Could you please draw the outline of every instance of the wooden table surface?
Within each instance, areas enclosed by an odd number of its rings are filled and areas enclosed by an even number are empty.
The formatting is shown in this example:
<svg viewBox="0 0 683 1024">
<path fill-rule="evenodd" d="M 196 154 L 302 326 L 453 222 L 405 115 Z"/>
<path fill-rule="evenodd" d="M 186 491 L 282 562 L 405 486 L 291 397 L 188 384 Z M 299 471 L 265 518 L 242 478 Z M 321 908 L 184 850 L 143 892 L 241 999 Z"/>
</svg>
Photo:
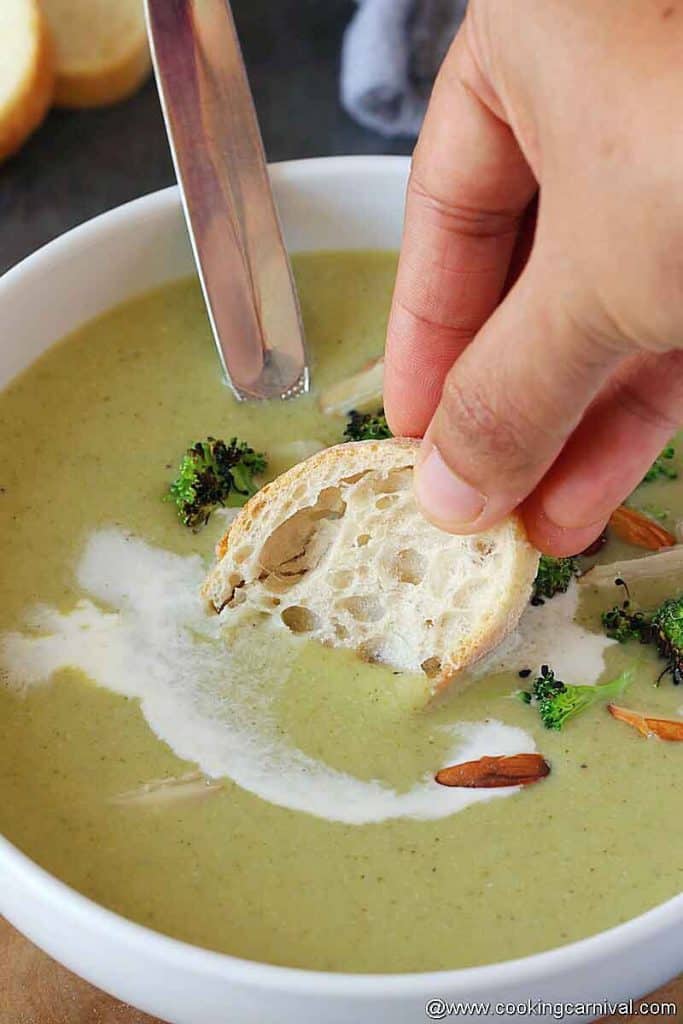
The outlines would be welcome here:
<svg viewBox="0 0 683 1024">
<path fill-rule="evenodd" d="M 111 998 L 75 976 L 32 945 L 7 923 L 0 919 L 0 1024 L 162 1024 L 155 1019 Z M 675 1003 L 678 1008 L 677 1014 L 659 1014 L 656 1020 L 683 1023 L 683 974 L 648 998 Z M 622 1022 L 642 1020 L 638 1015 L 611 1017 L 604 1020 Z"/>
</svg>

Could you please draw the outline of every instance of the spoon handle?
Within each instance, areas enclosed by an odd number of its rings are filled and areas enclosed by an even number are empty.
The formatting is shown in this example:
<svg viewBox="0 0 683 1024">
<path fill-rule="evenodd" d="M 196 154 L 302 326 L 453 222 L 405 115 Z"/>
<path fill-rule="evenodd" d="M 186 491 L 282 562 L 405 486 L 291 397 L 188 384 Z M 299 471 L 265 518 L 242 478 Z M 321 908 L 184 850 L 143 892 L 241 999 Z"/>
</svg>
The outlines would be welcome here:
<svg viewBox="0 0 683 1024">
<path fill-rule="evenodd" d="M 194 255 L 217 348 L 228 381 L 239 400 L 295 396 L 308 390 L 309 377 L 302 323 L 295 286 L 270 185 L 257 118 L 228 0 L 146 0 L 147 21 L 159 93 Z"/>
</svg>

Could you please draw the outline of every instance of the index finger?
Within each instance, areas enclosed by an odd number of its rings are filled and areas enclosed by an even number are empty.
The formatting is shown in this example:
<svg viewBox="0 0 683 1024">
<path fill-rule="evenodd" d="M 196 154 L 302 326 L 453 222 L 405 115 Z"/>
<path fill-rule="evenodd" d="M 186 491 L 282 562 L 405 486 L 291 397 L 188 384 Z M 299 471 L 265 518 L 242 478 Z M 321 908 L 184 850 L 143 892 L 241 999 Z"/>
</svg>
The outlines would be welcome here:
<svg viewBox="0 0 683 1024">
<path fill-rule="evenodd" d="M 491 107 L 491 92 L 472 52 L 467 19 L 445 60 L 437 80 L 415 154 L 408 188 L 404 234 L 387 338 L 384 392 L 385 408 L 394 434 L 422 436 L 437 406 L 447 372 L 499 303 L 524 212 L 536 190 L 535 178 L 507 123 Z"/>
</svg>

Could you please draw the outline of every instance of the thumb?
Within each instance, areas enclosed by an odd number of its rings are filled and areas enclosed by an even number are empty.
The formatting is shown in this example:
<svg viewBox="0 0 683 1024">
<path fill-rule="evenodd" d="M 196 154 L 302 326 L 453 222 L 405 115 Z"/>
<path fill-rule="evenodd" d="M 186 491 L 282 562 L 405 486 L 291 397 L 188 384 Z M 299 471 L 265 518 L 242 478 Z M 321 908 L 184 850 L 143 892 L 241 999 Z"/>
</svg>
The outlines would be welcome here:
<svg viewBox="0 0 683 1024">
<path fill-rule="evenodd" d="M 563 308 L 560 296 L 552 293 L 548 277 L 536 268 L 543 265 L 536 252 L 515 286 L 451 369 L 444 384 L 441 400 L 426 433 L 416 471 L 416 496 L 426 516 L 441 528 L 453 533 L 473 533 L 488 528 L 518 506 L 544 476 L 581 420 L 586 409 L 625 354 L 622 346 L 581 326 L 583 319 Z"/>
</svg>

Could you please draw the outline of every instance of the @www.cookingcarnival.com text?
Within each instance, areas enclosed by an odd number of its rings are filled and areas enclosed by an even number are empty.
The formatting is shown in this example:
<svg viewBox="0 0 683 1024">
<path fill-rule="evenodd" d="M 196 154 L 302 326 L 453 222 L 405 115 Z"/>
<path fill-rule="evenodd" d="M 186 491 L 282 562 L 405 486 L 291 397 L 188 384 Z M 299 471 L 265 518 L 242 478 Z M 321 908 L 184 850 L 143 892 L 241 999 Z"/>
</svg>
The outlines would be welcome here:
<svg viewBox="0 0 683 1024">
<path fill-rule="evenodd" d="M 436 997 L 426 1002 L 425 1011 L 428 1020 L 445 1020 L 452 1017 L 547 1017 L 558 1021 L 570 1016 L 597 1018 L 614 1015 L 649 1016 L 653 1017 L 678 1016 L 679 1004 L 671 1001 L 638 1001 L 633 1000 L 615 1001 L 608 1000 L 567 1002 L 529 999 L 522 1002 L 477 1002 L 451 1001 Z"/>
</svg>

